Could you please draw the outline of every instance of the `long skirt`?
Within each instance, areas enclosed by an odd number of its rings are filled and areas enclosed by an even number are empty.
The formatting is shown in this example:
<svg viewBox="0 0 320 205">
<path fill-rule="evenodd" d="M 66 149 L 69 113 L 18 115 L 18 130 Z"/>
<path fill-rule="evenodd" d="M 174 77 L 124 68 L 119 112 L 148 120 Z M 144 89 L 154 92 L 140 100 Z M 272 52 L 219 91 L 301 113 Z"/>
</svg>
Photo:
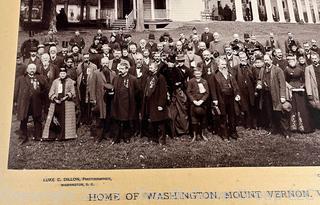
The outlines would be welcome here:
<svg viewBox="0 0 320 205">
<path fill-rule="evenodd" d="M 314 128 L 309 111 L 305 92 L 293 92 L 292 95 L 292 99 L 291 103 L 292 105 L 292 109 L 290 117 L 290 127 L 291 131 L 306 133 L 312 132 Z"/>
<path fill-rule="evenodd" d="M 173 123 L 173 127 L 175 131 L 178 135 L 188 134 L 189 130 L 189 124 L 188 107 L 188 103 L 187 98 L 184 92 L 180 90 L 181 91 L 175 91 L 174 93 L 173 100 L 169 108 L 170 112 L 170 119 L 171 119 Z"/>
<path fill-rule="evenodd" d="M 70 101 L 66 101 L 61 104 L 57 105 L 55 103 L 51 103 L 49 109 L 49 110 L 44 128 L 42 136 L 43 139 L 48 140 L 56 139 L 60 140 L 71 139 L 77 138 L 76 129 L 76 119 L 75 106 L 74 102 Z"/>
</svg>

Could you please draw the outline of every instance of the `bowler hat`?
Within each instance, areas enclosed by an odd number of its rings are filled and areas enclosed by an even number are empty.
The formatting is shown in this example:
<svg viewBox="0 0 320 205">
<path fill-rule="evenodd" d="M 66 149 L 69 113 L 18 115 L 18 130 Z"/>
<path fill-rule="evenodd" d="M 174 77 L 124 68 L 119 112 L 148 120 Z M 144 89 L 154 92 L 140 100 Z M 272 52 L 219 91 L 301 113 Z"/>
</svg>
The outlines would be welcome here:
<svg viewBox="0 0 320 205">
<path fill-rule="evenodd" d="M 131 34 L 126 34 L 125 33 L 124 38 L 127 38 L 132 37 Z"/>
<path fill-rule="evenodd" d="M 41 44 L 40 43 L 37 47 L 38 49 L 41 48 L 45 48 L 45 45 Z"/>
<path fill-rule="evenodd" d="M 290 54 L 286 57 L 288 61 L 289 60 L 295 60 L 296 58 L 297 57 L 292 54 Z"/>
<path fill-rule="evenodd" d="M 30 50 L 30 52 L 37 52 L 37 47 L 31 47 Z"/>
<path fill-rule="evenodd" d="M 59 72 L 67 72 L 66 68 L 62 67 L 59 69 Z"/>
<path fill-rule="evenodd" d="M 155 35 L 152 33 L 150 33 L 148 37 L 149 40 L 155 40 Z"/>
<path fill-rule="evenodd" d="M 163 36 L 170 36 L 168 32 L 164 32 Z"/>
</svg>

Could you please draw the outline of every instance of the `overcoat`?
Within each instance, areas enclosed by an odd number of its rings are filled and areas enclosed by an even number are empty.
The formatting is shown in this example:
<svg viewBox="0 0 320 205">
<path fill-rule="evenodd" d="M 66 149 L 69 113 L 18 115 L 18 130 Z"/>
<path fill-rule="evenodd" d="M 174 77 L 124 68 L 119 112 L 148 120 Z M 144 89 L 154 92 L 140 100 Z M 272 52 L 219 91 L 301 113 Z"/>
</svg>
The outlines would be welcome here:
<svg viewBox="0 0 320 205">
<path fill-rule="evenodd" d="M 241 99 L 240 102 L 241 110 L 244 111 L 248 111 L 250 106 L 254 106 L 255 92 L 255 88 L 253 68 L 247 64 L 246 68 L 243 68 L 239 65 L 232 69 L 234 75 L 238 85 Z"/>
<path fill-rule="evenodd" d="M 91 93 L 92 91 L 93 80 L 92 79 L 94 71 L 97 70 L 97 66 L 93 63 L 90 62 L 88 67 L 87 70 L 88 75 L 87 76 L 87 81 L 86 98 L 86 102 L 88 102 L 92 99 L 90 95 L 90 91 Z M 82 78 L 83 75 L 82 70 L 83 63 L 80 63 L 77 68 L 77 88 L 78 98 L 81 99 L 80 92 L 80 86 Z"/>
<path fill-rule="evenodd" d="M 47 89 L 48 85 L 47 85 L 46 81 L 42 75 L 35 75 L 35 80 L 36 78 L 39 83 L 39 89 L 35 90 L 34 90 L 32 86 L 31 81 L 28 75 L 23 75 L 25 76 L 20 76 L 16 81 L 14 96 L 14 101 L 17 102 L 17 120 L 21 120 L 25 119 L 28 115 L 29 108 L 31 100 L 32 100 L 31 109 L 32 107 L 32 115 L 35 116 L 41 116 L 42 114 L 43 94 Z"/>
<path fill-rule="evenodd" d="M 310 65 L 305 68 L 305 84 L 306 92 L 308 96 L 312 96 L 312 101 L 308 101 L 310 102 L 312 106 L 320 105 L 319 95 L 318 84 L 315 73 L 313 65 Z"/>
<path fill-rule="evenodd" d="M 218 70 L 215 74 L 214 77 L 216 89 L 216 94 L 218 101 L 218 106 L 220 110 L 222 116 L 226 114 L 225 102 L 224 102 L 221 90 L 222 90 L 221 86 L 223 78 L 224 78 L 223 74 Z M 234 96 L 239 95 L 240 95 L 239 88 L 237 82 L 235 78 L 231 72 L 228 73 L 229 77 L 231 80 L 231 86 L 233 90 Z M 234 103 L 235 108 L 237 107 L 237 103 L 235 100 Z M 236 114 L 240 114 L 238 113 L 238 109 L 234 109 L 236 110 Z"/>
<path fill-rule="evenodd" d="M 123 112 L 119 111 L 122 109 L 122 105 L 120 101 L 119 100 L 119 94 L 120 85 L 119 80 L 121 80 L 121 76 L 116 76 L 113 80 L 112 84 L 114 88 L 114 95 L 112 103 L 112 107 L 111 114 L 114 119 L 119 120 L 129 121 L 136 120 L 138 117 L 136 101 L 139 92 L 139 88 L 138 83 L 136 77 L 132 76 L 133 75 L 128 74 L 129 84 L 128 83 L 129 101 L 129 111 L 128 119 L 119 119 L 120 114 L 118 114 Z"/>
<path fill-rule="evenodd" d="M 95 72 L 94 70 L 93 80 L 92 78 L 93 83 L 92 87 L 92 91 L 91 95 L 93 100 L 96 101 L 97 106 L 99 110 L 100 115 L 100 119 L 106 119 L 107 115 L 107 107 L 104 96 L 105 96 L 106 90 L 111 88 L 113 87 L 112 84 L 111 84 L 116 75 L 117 74 L 113 71 L 109 70 L 106 71 L 100 70 L 96 70 Z M 104 73 L 105 72 L 107 73 L 107 78 L 106 75 Z"/>
<path fill-rule="evenodd" d="M 150 122 L 155 122 L 162 121 L 168 119 L 167 97 L 167 84 L 165 79 L 164 76 L 159 73 L 157 73 L 157 81 L 155 85 L 155 89 L 151 96 L 147 97 L 146 96 L 146 92 L 149 86 L 147 82 L 148 82 L 148 78 L 152 78 L 152 75 L 148 75 L 146 81 L 145 79 L 144 83 L 142 87 L 143 91 L 142 114 L 142 117 L 145 118 L 150 117 L 148 118 L 152 121 Z M 150 113 L 146 113 L 145 109 L 148 105 L 150 109 Z M 158 111 L 158 106 L 162 107 L 163 109 L 162 111 Z"/>
<path fill-rule="evenodd" d="M 274 65 L 271 66 L 270 90 L 272 98 L 273 110 L 276 111 L 282 111 L 282 105 L 280 101 L 281 96 L 283 98 L 287 97 L 286 96 L 286 83 L 283 70 L 280 68 Z M 265 67 L 263 67 L 260 71 L 258 84 L 259 83 L 260 85 L 263 78 Z M 262 105 L 262 97 L 261 95 L 259 106 L 261 109 Z"/>
</svg>

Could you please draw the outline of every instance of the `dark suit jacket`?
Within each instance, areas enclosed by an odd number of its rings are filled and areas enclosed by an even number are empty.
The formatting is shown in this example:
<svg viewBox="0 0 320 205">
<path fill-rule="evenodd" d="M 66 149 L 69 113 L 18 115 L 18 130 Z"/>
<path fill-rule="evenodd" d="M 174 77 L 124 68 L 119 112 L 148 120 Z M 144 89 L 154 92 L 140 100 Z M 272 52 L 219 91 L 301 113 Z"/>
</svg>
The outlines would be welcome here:
<svg viewBox="0 0 320 205">
<path fill-rule="evenodd" d="M 25 119 L 28 115 L 30 105 L 32 108 L 32 115 L 34 116 L 41 117 L 42 114 L 43 96 L 44 91 L 48 89 L 48 85 L 47 85 L 46 81 L 42 75 L 35 75 L 35 79 L 39 82 L 39 86 L 35 91 L 34 89 L 30 79 L 28 75 L 23 75 L 25 76 L 20 76 L 17 80 L 15 85 L 14 100 L 17 104 L 17 120 L 21 120 Z"/>
</svg>

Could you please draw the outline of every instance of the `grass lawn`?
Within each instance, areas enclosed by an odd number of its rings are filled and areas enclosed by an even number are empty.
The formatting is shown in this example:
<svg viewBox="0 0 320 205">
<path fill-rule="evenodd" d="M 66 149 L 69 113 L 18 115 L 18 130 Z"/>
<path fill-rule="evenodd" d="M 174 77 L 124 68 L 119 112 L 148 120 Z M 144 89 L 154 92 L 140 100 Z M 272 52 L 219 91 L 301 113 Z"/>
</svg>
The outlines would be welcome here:
<svg viewBox="0 0 320 205">
<path fill-rule="evenodd" d="M 240 139 L 227 143 L 223 141 L 216 135 L 208 135 L 209 142 L 199 141 L 191 144 L 191 139 L 187 136 L 175 139 L 168 139 L 168 146 L 162 146 L 149 142 L 145 139 L 135 137 L 129 145 L 124 143 L 112 145 L 110 138 L 96 145 L 90 135 L 90 127 L 81 127 L 78 131 L 78 139 L 64 142 L 38 142 L 30 141 L 22 147 L 18 145 L 18 136 L 13 132 L 19 128 L 19 123 L 14 116 L 12 122 L 8 168 L 13 169 L 112 169 L 135 168 L 168 168 L 207 167 L 252 166 L 287 166 L 320 165 L 320 131 L 307 135 L 293 134 L 293 138 L 287 139 L 279 135 L 264 136 L 253 130 L 248 131 L 238 126 Z M 233 33 L 243 34 L 245 32 L 257 34 L 257 39 L 264 43 L 269 33 L 273 32 L 277 35 L 279 40 L 283 43 L 288 31 L 292 31 L 301 42 L 313 39 L 319 40 L 320 25 L 275 24 L 261 23 L 217 22 L 209 23 L 196 22 L 185 24 L 181 27 L 168 30 L 176 41 L 180 31 L 189 35 L 194 24 L 201 33 L 204 27 L 208 26 L 213 31 L 217 31 L 222 34 L 223 40 L 230 41 Z M 92 38 L 97 30 L 87 29 L 81 31 L 86 40 L 87 47 L 91 44 Z M 59 40 L 68 39 L 73 35 L 73 31 L 65 31 L 58 34 Z M 148 32 L 133 33 L 133 39 L 147 38 Z M 27 36 L 26 32 L 19 32 L 18 49 Z M 157 39 L 163 32 L 156 30 L 155 34 Z M 36 34 L 37 38 L 41 39 L 44 34 Z"/>
</svg>

